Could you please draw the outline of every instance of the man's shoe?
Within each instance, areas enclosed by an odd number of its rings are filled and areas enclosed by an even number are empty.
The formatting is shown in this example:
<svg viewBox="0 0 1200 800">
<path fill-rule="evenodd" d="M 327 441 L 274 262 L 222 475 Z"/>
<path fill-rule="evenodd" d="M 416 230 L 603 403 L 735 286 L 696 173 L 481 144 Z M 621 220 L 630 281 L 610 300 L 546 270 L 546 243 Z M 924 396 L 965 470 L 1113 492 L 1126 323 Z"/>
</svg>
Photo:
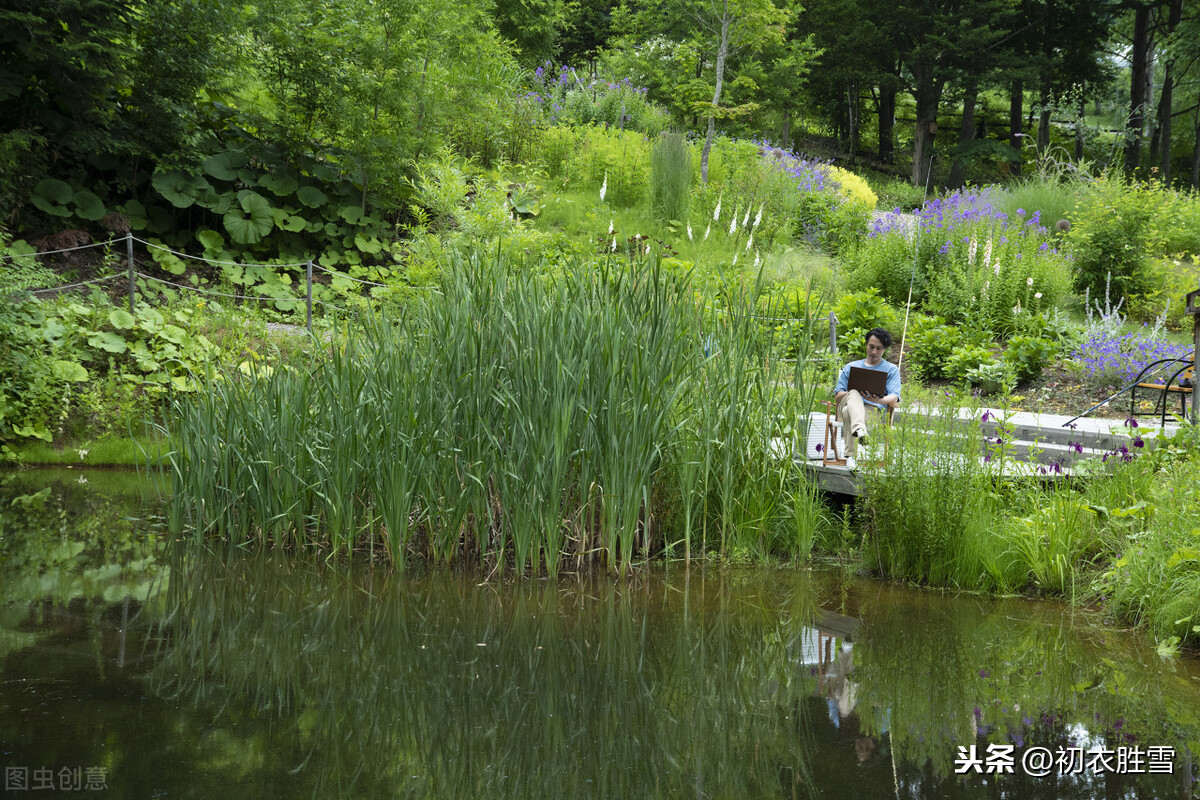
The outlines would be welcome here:
<svg viewBox="0 0 1200 800">
<path fill-rule="evenodd" d="M 854 434 L 853 434 L 857 440 L 858 446 L 862 446 L 868 444 L 868 430 L 864 427 Z"/>
</svg>

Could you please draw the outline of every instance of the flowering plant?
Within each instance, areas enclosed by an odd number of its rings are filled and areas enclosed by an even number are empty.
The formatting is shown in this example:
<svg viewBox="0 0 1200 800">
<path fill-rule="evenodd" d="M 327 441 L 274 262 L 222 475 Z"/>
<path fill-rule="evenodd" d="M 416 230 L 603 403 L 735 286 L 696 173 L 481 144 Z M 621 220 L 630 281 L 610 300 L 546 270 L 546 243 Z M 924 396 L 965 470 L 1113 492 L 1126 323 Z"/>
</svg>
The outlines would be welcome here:
<svg viewBox="0 0 1200 800">
<path fill-rule="evenodd" d="M 904 303 L 912 281 L 913 299 L 934 313 L 956 322 L 972 320 L 997 334 L 1008 335 L 1020 329 L 1022 317 L 1054 306 L 1069 288 L 1068 261 L 1055 247 L 1037 212 L 1027 216 L 1021 208 L 1012 217 L 995 207 L 993 190 L 959 190 L 945 197 L 929 200 L 914 217 L 894 212 L 875 220 L 853 266 L 851 285 L 878 285 L 892 302 Z"/>
</svg>

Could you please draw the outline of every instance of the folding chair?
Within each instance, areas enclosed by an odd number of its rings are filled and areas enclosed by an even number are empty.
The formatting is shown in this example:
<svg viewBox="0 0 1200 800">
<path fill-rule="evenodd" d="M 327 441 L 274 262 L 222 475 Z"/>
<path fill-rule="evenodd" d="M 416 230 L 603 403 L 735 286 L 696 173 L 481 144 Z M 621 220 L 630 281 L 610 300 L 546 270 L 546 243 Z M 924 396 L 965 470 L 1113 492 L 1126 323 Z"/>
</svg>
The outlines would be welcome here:
<svg viewBox="0 0 1200 800">
<path fill-rule="evenodd" d="M 837 418 L 835 401 L 820 401 L 825 405 L 826 411 L 825 419 L 824 440 L 822 447 L 822 466 L 844 466 L 848 463 L 846 457 L 842 456 L 838 449 L 838 436 L 843 432 L 844 424 Z M 894 407 L 888 406 L 887 411 L 887 419 L 886 424 L 890 428 L 893 421 Z"/>
</svg>

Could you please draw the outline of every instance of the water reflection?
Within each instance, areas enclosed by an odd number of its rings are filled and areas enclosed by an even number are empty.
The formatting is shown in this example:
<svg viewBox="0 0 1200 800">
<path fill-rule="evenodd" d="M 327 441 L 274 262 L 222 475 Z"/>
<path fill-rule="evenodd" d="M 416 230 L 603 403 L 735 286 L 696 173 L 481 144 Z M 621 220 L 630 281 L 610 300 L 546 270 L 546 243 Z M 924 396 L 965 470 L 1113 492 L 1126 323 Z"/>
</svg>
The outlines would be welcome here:
<svg viewBox="0 0 1200 800">
<path fill-rule="evenodd" d="M 279 553 L 216 549 L 166 541 L 154 550 L 154 527 L 139 501 L 113 490 L 101 500 L 62 480 L 41 503 L 5 516 L 0 615 L 0 767 L 103 766 L 111 796 L 401 797 L 1192 797 L 1190 769 L 1200 749 L 1200 672 L 1194 659 L 1160 659 L 1144 639 L 1099 624 L 1094 617 L 1049 603 L 948 597 L 799 569 L 647 570 L 634 583 L 517 581 L 444 571 L 398 575 L 366 565 L 331 565 Z M 1036 746 L 1063 753 L 1070 748 L 1173 747 L 1173 775 L 1028 775 L 1021 770 L 1021 754 Z M 974 745 L 981 759 L 992 746 L 1012 746 L 1017 766 L 1012 775 L 954 774 L 961 751 Z"/>
</svg>

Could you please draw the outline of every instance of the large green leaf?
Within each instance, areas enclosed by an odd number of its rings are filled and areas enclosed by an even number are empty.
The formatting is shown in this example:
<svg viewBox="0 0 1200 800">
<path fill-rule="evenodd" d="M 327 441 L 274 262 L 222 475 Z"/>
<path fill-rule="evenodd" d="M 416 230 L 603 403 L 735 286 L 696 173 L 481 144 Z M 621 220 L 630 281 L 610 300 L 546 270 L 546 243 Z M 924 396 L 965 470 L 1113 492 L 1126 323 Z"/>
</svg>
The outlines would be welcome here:
<svg viewBox="0 0 1200 800">
<path fill-rule="evenodd" d="M 132 314 L 122 309 L 115 309 L 109 313 L 108 317 L 111 324 L 118 330 L 128 330 L 133 328 L 136 321 Z"/>
<path fill-rule="evenodd" d="M 200 196 L 208 197 L 213 188 L 203 176 L 186 174 L 180 170 L 172 170 L 167 172 L 158 172 L 154 174 L 152 182 L 156 190 L 173 205 L 179 208 L 187 208 L 193 205 Z"/>
<path fill-rule="evenodd" d="M 75 214 L 82 219 L 93 221 L 100 220 L 106 214 L 106 209 L 102 200 L 93 192 L 86 190 L 80 190 L 74 194 L 73 199 L 76 207 Z"/>
<path fill-rule="evenodd" d="M 186 331 L 180 327 L 172 324 L 168 324 L 163 326 L 158 335 L 162 338 L 175 344 L 182 344 L 186 338 Z"/>
<path fill-rule="evenodd" d="M 75 382 L 80 382 L 88 380 L 88 373 L 85 367 L 76 361 L 60 360 L 54 360 L 51 369 L 52 374 L 58 379 Z"/>
<path fill-rule="evenodd" d="M 312 208 L 317 208 L 327 203 L 328 199 L 327 195 L 315 186 L 307 185 L 299 189 L 297 193 L 297 197 L 303 204 Z"/>
<path fill-rule="evenodd" d="M 220 180 L 231 181 L 237 177 L 239 169 L 247 163 L 248 159 L 243 152 L 236 150 L 229 150 L 209 156 L 204 163 L 204 169 L 206 173 Z"/>
<path fill-rule="evenodd" d="M 374 255 L 379 253 L 382 249 L 382 244 L 379 239 L 370 236 L 366 236 L 361 233 L 356 233 L 354 238 L 355 246 L 362 252 Z"/>
<path fill-rule="evenodd" d="M 197 232 L 196 236 L 197 240 L 205 247 L 206 252 L 211 251 L 218 251 L 225 247 L 225 239 L 219 232 L 209 229 L 205 229 Z"/>
<path fill-rule="evenodd" d="M 109 331 L 96 332 L 91 335 L 88 340 L 89 346 L 111 353 L 124 353 L 127 349 L 127 345 L 123 337 L 116 333 Z"/>
<path fill-rule="evenodd" d="M 64 205 L 72 200 L 73 192 L 69 184 L 61 180 L 50 178 L 44 178 L 34 187 L 33 196 L 42 198 L 52 203 Z"/>
<path fill-rule="evenodd" d="M 360 205 L 347 205 L 338 209 L 339 215 L 347 222 L 353 224 L 359 222 L 363 217 L 362 209 Z"/>
<path fill-rule="evenodd" d="M 143 204 L 136 200 L 129 200 L 123 205 L 117 208 L 128 218 L 130 226 L 133 230 L 144 230 L 147 226 L 149 222 L 147 210 Z"/>
<path fill-rule="evenodd" d="M 308 224 L 306 220 L 300 216 L 288 215 L 279 223 L 279 227 L 290 232 L 299 232 L 305 230 Z"/>
<path fill-rule="evenodd" d="M 298 184 L 294 176 L 287 173 L 267 173 L 262 176 L 259 182 L 262 187 L 270 191 L 277 196 L 286 196 L 291 194 L 297 190 Z"/>
<path fill-rule="evenodd" d="M 243 190 L 237 195 L 241 211 L 236 208 L 230 210 L 224 217 L 224 224 L 234 242 L 240 244 L 255 244 L 262 240 L 274 227 L 274 221 L 271 212 L 271 205 L 265 198 L 251 190 Z"/>
</svg>

